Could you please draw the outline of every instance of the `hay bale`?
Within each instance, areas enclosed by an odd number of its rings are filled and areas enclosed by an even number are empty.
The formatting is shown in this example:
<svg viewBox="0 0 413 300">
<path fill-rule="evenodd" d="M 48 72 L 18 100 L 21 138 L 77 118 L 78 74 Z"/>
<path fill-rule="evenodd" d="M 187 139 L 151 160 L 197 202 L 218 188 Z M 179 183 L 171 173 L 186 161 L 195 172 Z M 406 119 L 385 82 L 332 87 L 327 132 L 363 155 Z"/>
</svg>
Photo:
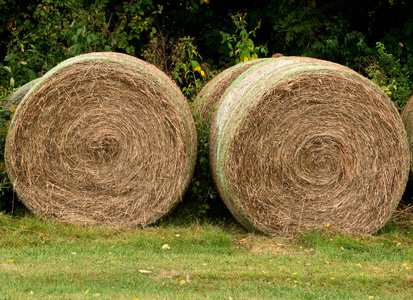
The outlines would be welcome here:
<svg viewBox="0 0 413 300">
<path fill-rule="evenodd" d="M 406 106 L 405 106 L 401 115 L 407 134 L 409 144 L 410 148 L 411 157 L 413 158 L 413 92 L 412 92 L 406 100 L 407 102 Z M 413 171 L 413 160 L 412 158 L 410 166 L 411 171 Z M 413 181 L 412 184 L 409 184 L 409 189 L 413 188 Z"/>
<path fill-rule="evenodd" d="M 145 62 L 127 55 L 116 53 L 91 53 L 73 58 L 63 62 L 45 74 L 25 96 L 15 112 L 7 138 L 5 158 L 9 177 L 18 196 L 34 213 L 72 223 L 107 224 L 125 226 L 144 226 L 154 222 L 172 210 L 181 199 L 190 182 L 196 158 L 196 133 L 192 116 L 184 96 L 172 80 L 157 68 Z"/>
<path fill-rule="evenodd" d="M 6 102 L 5 109 L 11 110 L 10 109 L 13 107 L 17 107 L 23 98 L 30 89 L 38 82 L 39 78 L 37 78 L 27 83 L 19 88 L 15 91 L 13 93 L 9 98 L 7 104 Z"/>
<path fill-rule="evenodd" d="M 205 86 L 199 94 L 196 100 L 193 105 L 196 117 L 205 122 L 209 123 L 211 120 L 211 116 L 217 106 L 217 102 L 228 87 L 232 85 L 233 83 L 240 75 L 251 67 L 263 61 L 262 59 L 258 59 L 254 60 L 251 60 L 245 63 L 235 65 L 225 70 L 219 74 Z"/>
<path fill-rule="evenodd" d="M 197 101 L 205 101 L 214 103 L 210 135 L 210 160 L 213 177 L 221 197 L 238 221 L 249 229 L 269 233 L 283 232 L 296 233 L 315 228 L 325 228 L 328 223 L 337 230 L 350 233 L 372 233 L 383 226 L 399 203 L 407 182 L 410 158 L 405 131 L 398 113 L 390 99 L 373 83 L 344 66 L 316 59 L 296 57 L 280 57 L 262 60 L 239 75 L 230 86 L 221 86 L 212 80 L 199 95 Z M 208 93 L 212 87 L 220 92 L 212 95 Z M 197 105 L 201 109 L 209 106 L 207 105 Z"/>
</svg>

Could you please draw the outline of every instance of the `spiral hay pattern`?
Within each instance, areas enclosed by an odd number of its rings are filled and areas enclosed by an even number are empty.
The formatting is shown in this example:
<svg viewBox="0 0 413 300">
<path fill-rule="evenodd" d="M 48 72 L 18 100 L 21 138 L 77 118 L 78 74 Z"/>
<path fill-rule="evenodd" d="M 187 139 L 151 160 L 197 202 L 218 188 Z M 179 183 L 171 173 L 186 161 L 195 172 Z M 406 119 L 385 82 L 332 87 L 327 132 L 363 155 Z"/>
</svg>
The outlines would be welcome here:
<svg viewBox="0 0 413 300">
<path fill-rule="evenodd" d="M 349 233 L 372 233 L 382 227 L 391 215 L 401 198 L 407 182 L 410 158 L 405 131 L 398 113 L 390 99 L 375 85 L 352 70 L 337 64 L 309 58 L 291 57 L 282 57 L 264 60 L 246 69 L 226 89 L 213 79 L 198 96 L 198 101 L 214 102 L 215 110 L 212 116 L 210 139 L 210 157 L 213 177 L 222 198 L 233 214 L 246 228 L 267 233 L 296 233 L 311 229 L 322 228 L 329 224 L 337 230 Z M 221 90 L 220 94 L 209 94 L 210 90 Z M 202 110 L 209 105 L 197 105 Z"/>
<path fill-rule="evenodd" d="M 169 212 L 181 199 L 190 182 L 196 158 L 196 134 L 193 119 L 187 103 L 177 86 L 163 73 L 153 66 L 133 57 L 116 53 L 91 53 L 73 58 L 63 62 L 43 76 L 39 81 L 25 96 L 16 111 L 8 134 L 5 155 L 8 173 L 15 190 L 21 200 L 35 213 L 72 223 L 107 224 L 121 226 L 144 226 L 157 220 Z"/>
</svg>

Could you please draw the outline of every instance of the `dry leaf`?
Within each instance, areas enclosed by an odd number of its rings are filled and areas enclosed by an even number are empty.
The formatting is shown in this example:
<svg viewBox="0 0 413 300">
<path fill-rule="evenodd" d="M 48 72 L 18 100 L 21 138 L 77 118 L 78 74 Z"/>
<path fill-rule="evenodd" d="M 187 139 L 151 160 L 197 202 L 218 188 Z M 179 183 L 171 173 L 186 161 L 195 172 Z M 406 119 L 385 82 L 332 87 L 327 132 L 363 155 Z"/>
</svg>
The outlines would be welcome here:
<svg viewBox="0 0 413 300">
<path fill-rule="evenodd" d="M 171 248 L 168 244 L 164 244 L 162 247 L 162 249 L 167 250 L 171 249 Z"/>
<path fill-rule="evenodd" d="M 138 272 L 144 274 L 149 274 L 153 272 L 151 271 L 150 271 L 142 269 L 143 270 L 138 270 Z"/>
</svg>

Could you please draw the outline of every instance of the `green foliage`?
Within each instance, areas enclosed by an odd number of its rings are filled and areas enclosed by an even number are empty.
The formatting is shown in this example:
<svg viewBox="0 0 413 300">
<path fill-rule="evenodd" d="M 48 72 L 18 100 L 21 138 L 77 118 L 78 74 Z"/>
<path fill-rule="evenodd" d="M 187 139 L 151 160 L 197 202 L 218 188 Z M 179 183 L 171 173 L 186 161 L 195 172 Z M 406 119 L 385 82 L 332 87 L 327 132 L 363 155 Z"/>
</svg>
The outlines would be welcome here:
<svg viewBox="0 0 413 300">
<path fill-rule="evenodd" d="M 282 35 L 285 43 L 285 46 L 283 50 L 285 50 L 289 47 L 300 49 L 307 47 L 311 43 L 315 41 L 320 30 L 324 23 L 320 15 L 319 10 L 316 9 L 316 1 L 312 0 L 313 1 L 303 1 L 304 5 L 291 5 L 281 6 L 282 16 L 279 20 L 276 21 L 273 27 L 274 30 Z M 290 8 L 294 7 L 294 9 Z"/>
<path fill-rule="evenodd" d="M 369 48 L 366 43 L 366 37 L 362 32 L 354 31 L 349 31 L 349 24 L 341 20 L 337 20 L 337 22 L 326 22 L 326 30 L 328 33 L 323 39 L 316 41 L 303 52 L 307 56 L 336 62 L 354 69 L 357 68 L 361 57 L 365 55 Z"/>
<path fill-rule="evenodd" d="M 89 4 L 82 0 L 67 1 L 59 0 L 55 1 L 43 0 L 37 4 L 29 3 L 28 12 L 23 13 L 21 18 L 12 20 L 9 30 L 11 38 L 7 45 L 7 55 L 4 59 L 4 64 L 7 69 L 7 81 L 10 86 L 19 86 L 31 80 L 40 76 L 54 66 L 67 58 L 81 54 L 96 51 L 119 51 L 134 55 L 143 33 L 155 34 L 156 30 L 153 26 L 156 15 L 162 12 L 162 5 L 155 6 L 152 0 L 146 0 L 126 2 L 104 0 L 93 2 Z M 7 85 L 3 80 L 0 84 Z"/>
<path fill-rule="evenodd" d="M 206 64 L 201 65 L 202 58 L 197 50 L 197 48 L 194 44 L 194 39 L 189 37 L 179 38 L 178 42 L 174 46 L 172 60 L 173 69 L 172 78 L 179 83 L 185 96 L 189 99 L 193 99 L 200 91 L 205 83 L 206 77 L 205 69 L 208 68 Z"/>
<path fill-rule="evenodd" d="M 10 94 L 11 94 L 11 90 L 7 90 L 1 87 L 0 88 L 0 197 L 5 196 L 3 195 L 11 189 L 11 185 L 8 178 L 6 170 L 4 157 L 5 145 L 8 130 L 12 116 L 13 112 L 12 110 L 5 109 L 4 107 Z M 0 211 L 2 208 L 2 203 L 0 200 Z"/>
<path fill-rule="evenodd" d="M 269 53 L 266 45 L 262 46 L 255 46 L 253 41 L 251 38 L 256 38 L 256 32 L 261 26 L 260 21 L 258 24 L 253 30 L 249 31 L 246 29 L 247 23 L 245 19 L 247 15 L 239 13 L 235 15 L 231 16 L 233 23 L 235 26 L 235 32 L 232 34 L 226 33 L 221 31 L 222 41 L 222 47 L 218 50 L 222 53 L 228 55 L 232 59 L 228 62 L 227 56 L 220 62 L 228 67 L 234 64 L 251 60 L 256 59 L 262 54 L 265 56 Z"/>
<path fill-rule="evenodd" d="M 210 209 L 212 204 L 217 198 L 217 191 L 215 190 L 210 171 L 209 154 L 209 141 L 210 123 L 202 120 L 201 116 L 195 116 L 198 141 L 198 150 L 197 163 L 189 191 L 189 197 L 195 206 L 195 210 L 194 210 L 199 217 L 206 215 Z"/>
<path fill-rule="evenodd" d="M 153 64 L 162 70 L 178 84 L 189 101 L 192 101 L 207 81 L 211 79 L 214 73 L 210 72 L 207 62 L 202 62 L 202 58 L 194 44 L 194 39 L 190 37 L 185 37 L 177 39 L 170 39 L 161 34 L 158 34 L 152 38 L 150 42 L 143 49 L 142 54 L 145 60 Z"/>
<path fill-rule="evenodd" d="M 379 42 L 378 41 L 372 55 L 362 58 L 362 62 L 361 64 L 368 77 L 390 96 L 396 105 L 401 108 L 405 106 L 407 97 L 413 89 L 413 85 L 411 81 L 409 81 L 409 72 L 406 66 L 402 66 L 399 59 L 395 58 L 392 54 L 387 53 L 386 49 L 383 43 Z"/>
</svg>

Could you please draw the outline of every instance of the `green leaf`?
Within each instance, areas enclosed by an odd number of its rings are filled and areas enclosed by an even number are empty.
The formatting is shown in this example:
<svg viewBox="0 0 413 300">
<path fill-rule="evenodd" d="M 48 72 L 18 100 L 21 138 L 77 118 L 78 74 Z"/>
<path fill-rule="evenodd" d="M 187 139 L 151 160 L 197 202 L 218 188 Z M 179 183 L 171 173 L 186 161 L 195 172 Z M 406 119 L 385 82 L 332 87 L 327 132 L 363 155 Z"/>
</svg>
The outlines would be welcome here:
<svg viewBox="0 0 413 300">
<path fill-rule="evenodd" d="M 90 43 L 96 40 L 97 40 L 97 38 L 95 34 L 91 33 L 89 34 L 88 34 L 87 38 L 87 42 Z"/>
<path fill-rule="evenodd" d="M 135 47 L 133 46 L 127 46 L 125 49 L 128 54 L 131 55 L 135 55 Z"/>
<path fill-rule="evenodd" d="M 191 61 L 192 67 L 192 68 L 194 71 L 199 70 L 201 70 L 201 66 L 200 65 L 197 61 L 193 60 Z"/>
<path fill-rule="evenodd" d="M 14 54 L 10 54 L 6 56 L 4 60 L 6 62 L 7 62 L 13 59 L 16 55 Z"/>
<path fill-rule="evenodd" d="M 31 79 L 32 78 L 37 78 L 37 75 L 34 70 L 30 69 L 29 68 L 28 72 L 27 72 Z"/>
</svg>

